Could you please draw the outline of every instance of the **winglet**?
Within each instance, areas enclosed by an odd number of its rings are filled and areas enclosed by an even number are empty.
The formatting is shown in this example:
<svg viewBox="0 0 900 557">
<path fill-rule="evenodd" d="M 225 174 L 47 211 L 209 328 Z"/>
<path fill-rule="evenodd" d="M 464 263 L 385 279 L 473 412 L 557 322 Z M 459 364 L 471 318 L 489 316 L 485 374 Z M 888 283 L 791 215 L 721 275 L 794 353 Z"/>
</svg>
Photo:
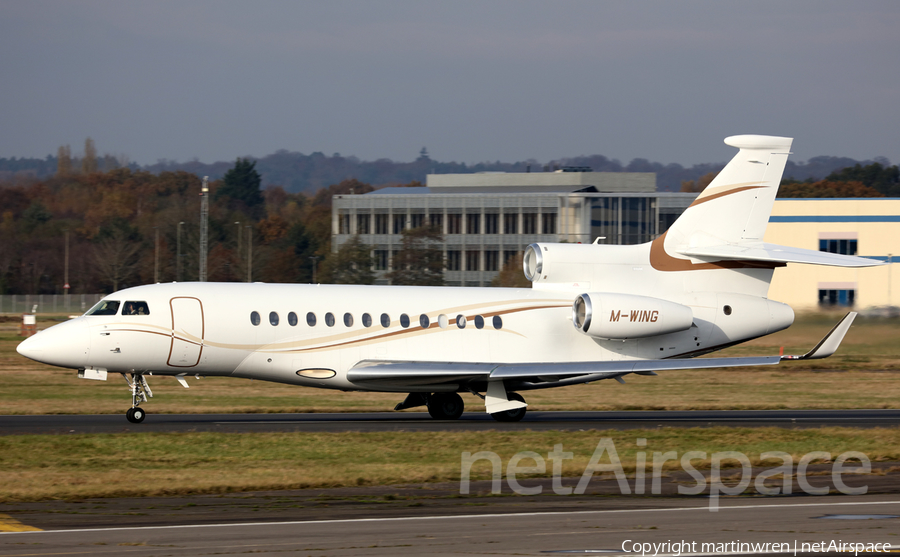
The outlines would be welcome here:
<svg viewBox="0 0 900 557">
<path fill-rule="evenodd" d="M 839 323 L 835 325 L 829 333 L 811 350 L 807 353 L 801 356 L 782 356 L 782 360 L 795 360 L 818 359 L 826 358 L 835 353 L 854 320 L 857 315 L 857 312 L 849 312 Z"/>
</svg>

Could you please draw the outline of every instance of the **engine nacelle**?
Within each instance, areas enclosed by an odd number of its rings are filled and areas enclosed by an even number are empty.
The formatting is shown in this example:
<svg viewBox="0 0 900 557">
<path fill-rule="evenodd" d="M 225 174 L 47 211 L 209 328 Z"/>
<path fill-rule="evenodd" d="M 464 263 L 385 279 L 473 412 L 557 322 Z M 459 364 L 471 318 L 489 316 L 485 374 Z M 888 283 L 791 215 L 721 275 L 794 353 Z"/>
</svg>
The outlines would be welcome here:
<svg viewBox="0 0 900 557">
<path fill-rule="evenodd" d="M 635 295 L 611 293 L 586 293 L 578 296 L 573 305 L 573 323 L 576 328 L 592 337 L 619 340 L 656 336 L 685 330 L 691 327 L 693 320 L 693 313 L 690 307 L 661 299 Z"/>
</svg>

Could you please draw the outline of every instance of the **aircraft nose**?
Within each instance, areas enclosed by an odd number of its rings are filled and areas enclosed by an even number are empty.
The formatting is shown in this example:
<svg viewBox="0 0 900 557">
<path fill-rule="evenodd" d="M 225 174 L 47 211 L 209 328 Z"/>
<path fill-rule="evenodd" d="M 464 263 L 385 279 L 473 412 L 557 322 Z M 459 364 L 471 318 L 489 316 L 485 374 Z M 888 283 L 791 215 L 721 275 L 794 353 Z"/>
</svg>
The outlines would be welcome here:
<svg viewBox="0 0 900 557">
<path fill-rule="evenodd" d="M 43 363 L 62 367 L 73 368 L 84 367 L 89 351 L 89 338 L 87 329 L 83 321 L 78 318 L 72 321 L 53 326 L 30 337 L 19 344 L 16 349 L 19 354 L 29 359 Z"/>
</svg>

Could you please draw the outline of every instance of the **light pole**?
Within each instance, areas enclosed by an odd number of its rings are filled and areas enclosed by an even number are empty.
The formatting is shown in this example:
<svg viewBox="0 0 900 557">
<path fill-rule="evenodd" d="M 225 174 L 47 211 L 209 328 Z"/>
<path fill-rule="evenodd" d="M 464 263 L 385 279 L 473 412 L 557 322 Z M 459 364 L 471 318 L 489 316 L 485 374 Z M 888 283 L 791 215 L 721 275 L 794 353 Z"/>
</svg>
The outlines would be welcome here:
<svg viewBox="0 0 900 557">
<path fill-rule="evenodd" d="M 155 225 L 154 229 L 155 233 L 155 246 L 154 269 L 154 283 L 159 283 L 159 227 Z"/>
<path fill-rule="evenodd" d="M 242 239 L 241 226 L 241 222 L 235 220 L 234 225 L 235 223 L 237 231 L 236 235 L 237 239 L 237 249 L 238 257 L 240 257 L 242 248 Z"/>
<path fill-rule="evenodd" d="M 181 267 L 182 267 L 181 252 L 181 235 L 182 227 L 185 223 L 183 221 L 178 223 L 177 228 L 177 247 L 176 270 L 176 278 L 177 282 L 181 282 L 182 278 Z"/>
<path fill-rule="evenodd" d="M 199 269 L 199 282 L 206 282 L 207 278 L 207 268 L 208 236 L 208 176 L 204 176 L 202 181 L 201 194 L 200 240 Z"/>
<path fill-rule="evenodd" d="M 253 264 L 252 255 L 252 225 L 247 225 L 246 227 L 248 231 L 248 250 L 247 263 L 248 267 L 247 276 L 247 281 L 248 283 L 252 282 L 252 268 Z"/>
<path fill-rule="evenodd" d="M 64 276 L 64 303 L 66 311 L 69 311 L 69 291 L 70 287 L 69 280 L 69 230 L 65 229 L 65 253 Z"/>
</svg>

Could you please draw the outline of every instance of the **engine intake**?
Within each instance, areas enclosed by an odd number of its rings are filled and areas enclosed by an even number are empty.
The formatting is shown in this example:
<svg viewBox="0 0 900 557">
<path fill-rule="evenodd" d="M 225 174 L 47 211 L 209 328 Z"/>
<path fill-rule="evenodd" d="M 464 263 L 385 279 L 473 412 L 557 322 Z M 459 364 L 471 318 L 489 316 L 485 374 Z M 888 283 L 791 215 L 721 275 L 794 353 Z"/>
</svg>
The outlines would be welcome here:
<svg viewBox="0 0 900 557">
<path fill-rule="evenodd" d="M 609 293 L 586 293 L 578 296 L 574 301 L 572 318 L 574 326 L 584 333 L 596 338 L 620 340 L 656 336 L 685 330 L 691 327 L 693 320 L 693 312 L 689 307 L 665 300 L 649 297 L 625 294 Z"/>
</svg>

